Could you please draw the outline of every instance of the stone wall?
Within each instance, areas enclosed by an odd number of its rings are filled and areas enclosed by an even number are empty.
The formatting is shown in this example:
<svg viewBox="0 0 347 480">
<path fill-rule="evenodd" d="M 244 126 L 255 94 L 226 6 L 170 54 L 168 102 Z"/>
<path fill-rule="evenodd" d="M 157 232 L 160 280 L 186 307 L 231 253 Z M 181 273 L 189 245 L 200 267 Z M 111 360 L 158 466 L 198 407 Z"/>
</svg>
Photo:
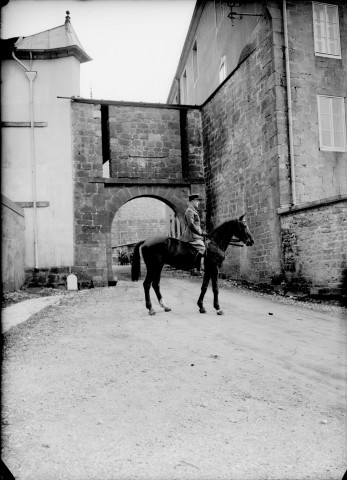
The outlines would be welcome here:
<svg viewBox="0 0 347 480">
<path fill-rule="evenodd" d="M 202 136 L 202 119 L 200 110 L 192 109 L 186 111 L 186 119 L 183 113 L 181 111 L 181 134 L 183 137 L 186 150 L 187 161 L 186 164 L 186 170 L 182 174 L 189 179 L 195 179 L 197 178 L 204 179 L 204 154 Z"/>
<path fill-rule="evenodd" d="M 102 165 L 101 110 L 100 105 L 76 103 L 72 103 L 73 146 L 74 172 L 74 266 L 72 270 L 79 278 L 92 279 L 95 286 L 107 285 L 108 279 L 108 274 L 106 256 L 106 226 L 105 193 L 103 184 L 90 182 L 93 178 L 102 177 Z"/>
<path fill-rule="evenodd" d="M 296 211 L 283 214 L 281 218 L 285 281 L 295 290 L 299 290 L 313 294 L 321 295 L 326 294 L 347 295 L 347 212 L 346 201 L 338 200 L 313 208 L 303 208 Z"/>
<path fill-rule="evenodd" d="M 260 21 L 249 42 L 252 47 L 248 55 L 202 107 L 202 119 L 207 190 L 207 217 L 212 226 L 246 211 L 249 225 L 256 240 L 252 248 L 229 248 L 222 272 L 234 278 L 277 284 L 282 280 L 294 288 L 301 288 L 310 292 L 342 292 L 346 274 L 345 259 L 346 243 L 345 222 L 341 219 L 347 217 L 346 191 L 347 183 L 347 152 L 324 152 L 319 149 L 317 94 L 345 96 L 346 65 L 341 61 L 314 56 L 312 24 L 312 1 L 287 3 L 289 14 L 290 49 L 293 107 L 295 182 L 297 189 L 297 204 L 292 207 L 288 140 L 287 99 L 283 41 L 283 22 L 281 9 L 271 1 L 267 10 L 269 18 Z M 346 22 L 342 22 L 347 6 L 341 2 L 339 2 L 342 35 L 346 39 Z M 340 202 L 333 206 L 334 199 Z"/>
<path fill-rule="evenodd" d="M 226 81 L 202 108 L 202 119 L 207 190 L 207 216 L 212 226 L 240 215 L 247 211 L 248 224 L 255 238 L 255 245 L 250 248 L 229 247 L 222 272 L 235 278 L 245 278 L 250 281 L 268 281 L 281 272 L 280 228 L 277 210 L 279 203 L 278 182 L 279 174 L 278 169 L 279 157 L 286 157 L 287 151 L 279 142 L 280 133 L 285 127 L 285 101 L 281 77 L 278 73 L 278 63 L 283 61 L 280 44 L 274 31 L 281 28 L 279 20 L 274 19 L 272 23 L 262 21 L 262 28 L 258 28 L 252 39 L 253 50 Z M 280 141 L 285 145 L 285 138 Z"/>
<path fill-rule="evenodd" d="M 347 67 L 344 59 L 347 46 L 347 4 L 342 0 L 338 0 L 333 4 L 338 5 L 340 24 L 340 34 L 342 59 L 314 55 L 314 37 L 312 17 L 312 1 L 287 2 L 288 32 L 293 123 L 294 165 L 295 172 L 294 179 L 296 198 L 296 204 L 288 208 L 283 207 L 288 203 L 288 191 L 289 183 L 286 173 L 287 165 L 284 158 L 280 158 L 280 172 L 282 172 L 279 191 L 282 208 L 279 211 L 281 218 L 281 230 L 284 278 L 291 288 L 318 294 L 330 293 L 331 294 L 346 293 L 346 252 L 347 246 L 346 229 L 347 207 L 347 152 L 324 151 L 320 149 L 319 138 L 317 96 L 322 95 L 342 97 L 346 98 L 346 85 Z"/>
<path fill-rule="evenodd" d="M 24 261 L 24 229 L 25 225 L 23 209 L 2 195 L 1 198 L 2 202 L 1 207 L 2 233 L 2 292 L 5 293 L 13 292 L 20 289 L 24 283 L 25 278 Z"/>
<path fill-rule="evenodd" d="M 253 48 L 233 73 L 200 109 L 184 109 L 165 106 L 156 108 L 142 105 L 109 105 L 107 121 L 110 128 L 105 132 L 101 105 L 82 100 L 72 103 L 74 178 L 75 265 L 72 272 L 93 280 L 94 285 L 107 285 L 112 278 L 112 237 L 111 226 L 117 212 L 129 201 L 149 197 L 160 200 L 173 210 L 182 224 L 189 193 L 197 193 L 206 197 L 206 212 L 202 211 L 203 224 L 207 217 L 207 229 L 247 212 L 248 224 L 255 238 L 255 245 L 250 248 L 229 247 L 222 272 L 232 277 L 259 283 L 278 283 L 284 280 L 293 287 L 311 292 L 341 292 L 345 283 L 346 206 L 345 197 L 341 196 L 333 203 L 321 201 L 293 207 L 289 207 L 291 199 L 287 128 L 287 112 L 283 49 L 283 36 L 280 9 L 273 7 L 269 10 L 272 18 L 261 20 L 252 40 Z M 107 141 L 110 147 L 111 178 L 103 178 L 103 165 Z M 167 136 L 162 129 L 163 121 L 167 128 Z M 146 121 L 151 127 L 145 132 Z M 181 137 L 178 145 L 177 131 Z M 336 177 L 331 173 L 331 183 Z"/>
<path fill-rule="evenodd" d="M 110 176 L 115 178 L 179 180 L 186 177 L 203 178 L 203 165 L 200 122 L 200 112 L 166 108 L 152 108 L 137 106 L 130 106 L 110 105 L 108 111 L 110 146 Z"/>
<path fill-rule="evenodd" d="M 144 178 L 182 178 L 181 142 L 179 110 L 162 110 L 146 108 L 109 106 L 109 123 L 111 155 L 110 172 L 111 177 Z"/>
</svg>

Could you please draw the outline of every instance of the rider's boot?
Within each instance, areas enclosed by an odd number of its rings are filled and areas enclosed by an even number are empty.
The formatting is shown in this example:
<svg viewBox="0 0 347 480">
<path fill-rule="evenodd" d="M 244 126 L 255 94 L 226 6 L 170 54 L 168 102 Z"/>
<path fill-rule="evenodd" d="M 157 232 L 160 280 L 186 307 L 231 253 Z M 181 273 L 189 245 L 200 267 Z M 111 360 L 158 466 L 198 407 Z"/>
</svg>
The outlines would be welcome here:
<svg viewBox="0 0 347 480">
<path fill-rule="evenodd" d="M 195 258 L 193 267 L 195 267 L 191 270 L 191 274 L 194 276 L 198 276 L 201 275 L 201 274 L 204 269 L 204 256 L 200 253 L 198 251 Z"/>
</svg>

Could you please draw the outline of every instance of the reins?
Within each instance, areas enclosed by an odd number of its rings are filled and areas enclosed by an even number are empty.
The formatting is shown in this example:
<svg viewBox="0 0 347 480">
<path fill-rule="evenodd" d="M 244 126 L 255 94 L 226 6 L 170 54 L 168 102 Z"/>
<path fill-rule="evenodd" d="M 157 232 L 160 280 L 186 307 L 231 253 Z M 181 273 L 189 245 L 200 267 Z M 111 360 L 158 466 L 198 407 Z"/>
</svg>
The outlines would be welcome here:
<svg viewBox="0 0 347 480">
<path fill-rule="evenodd" d="M 211 235 L 208 235 L 209 240 L 213 243 L 218 250 L 219 252 L 223 252 L 223 257 L 225 254 L 225 252 L 228 246 L 230 245 L 239 247 L 243 247 L 242 241 L 236 238 L 228 240 L 227 242 L 226 238 L 231 235 L 227 232 L 228 227 L 227 225 L 231 222 L 225 222 L 211 232 Z M 219 238 L 218 244 L 214 237 L 217 235 Z M 217 245 L 220 243 L 222 244 L 224 249 L 223 249 Z M 205 245 L 206 243 L 206 237 L 205 239 Z M 224 236 L 224 240 L 222 240 L 223 238 Z M 239 221 L 238 219 L 237 222 Z"/>
<path fill-rule="evenodd" d="M 244 246 L 241 240 L 237 239 L 234 239 L 229 242 L 229 245 L 234 246 L 240 247 L 244 247 Z"/>
</svg>

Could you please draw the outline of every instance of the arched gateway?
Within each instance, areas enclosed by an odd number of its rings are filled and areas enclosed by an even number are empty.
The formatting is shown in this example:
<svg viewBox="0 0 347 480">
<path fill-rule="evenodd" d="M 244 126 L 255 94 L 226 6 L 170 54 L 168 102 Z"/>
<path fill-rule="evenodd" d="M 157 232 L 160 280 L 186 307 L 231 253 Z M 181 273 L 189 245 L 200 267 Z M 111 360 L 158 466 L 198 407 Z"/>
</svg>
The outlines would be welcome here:
<svg viewBox="0 0 347 480">
<path fill-rule="evenodd" d="M 92 280 L 95 286 L 105 286 L 113 279 L 112 265 L 111 227 L 115 214 L 124 204 L 133 199 L 141 197 L 151 197 L 163 201 L 173 210 L 182 223 L 188 195 L 192 193 L 198 193 L 205 199 L 205 191 L 203 173 L 203 154 L 201 134 L 201 120 L 199 107 L 121 102 L 106 102 L 81 99 L 74 99 L 72 105 L 74 201 L 74 269 L 81 279 Z"/>
</svg>

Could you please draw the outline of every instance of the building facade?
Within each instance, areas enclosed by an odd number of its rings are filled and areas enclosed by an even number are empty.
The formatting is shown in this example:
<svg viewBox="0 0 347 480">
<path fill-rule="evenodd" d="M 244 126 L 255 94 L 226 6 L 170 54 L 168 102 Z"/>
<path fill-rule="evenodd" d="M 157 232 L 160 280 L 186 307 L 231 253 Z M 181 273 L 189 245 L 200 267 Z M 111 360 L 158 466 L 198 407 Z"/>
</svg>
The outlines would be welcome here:
<svg viewBox="0 0 347 480">
<path fill-rule="evenodd" d="M 25 224 L 25 268 L 70 267 L 78 276 L 101 286 L 112 280 L 112 223 L 120 209 L 131 200 L 149 198 L 160 200 L 170 209 L 165 230 L 174 236 L 179 236 L 189 193 L 199 193 L 203 198 L 201 217 L 207 230 L 246 212 L 255 241 L 253 248 L 229 248 L 222 272 L 234 278 L 316 293 L 341 294 L 347 287 L 347 154 L 346 150 L 347 6 L 343 0 L 326 3 L 307 0 L 240 2 L 238 8 L 229 2 L 201 0 L 197 3 L 166 105 L 86 99 L 79 98 L 79 63 L 90 60 L 80 44 L 67 15 L 64 25 L 30 37 L 6 40 L 2 55 L 2 193 L 23 209 Z"/>
<path fill-rule="evenodd" d="M 72 136 L 70 97 L 80 95 L 80 63 L 92 60 L 84 51 L 72 27 L 68 13 L 64 25 L 31 36 L 1 40 L 2 48 L 1 131 L 2 139 L 2 193 L 11 200 L 23 208 L 25 220 L 25 268 L 35 268 L 69 266 L 73 265 L 73 227 Z"/>
<path fill-rule="evenodd" d="M 346 100 L 347 88 L 347 4 L 342 0 L 328 3 L 296 0 L 290 1 L 240 2 L 236 8 L 230 2 L 206 1 L 197 4 L 167 102 L 197 104 L 201 107 L 206 188 L 207 216 L 212 225 L 246 210 L 256 239 L 255 247 L 239 252 L 230 251 L 224 269 L 235 276 L 259 282 L 285 283 L 314 292 L 341 292 L 345 287 L 347 240 L 347 206 Z"/>
</svg>

